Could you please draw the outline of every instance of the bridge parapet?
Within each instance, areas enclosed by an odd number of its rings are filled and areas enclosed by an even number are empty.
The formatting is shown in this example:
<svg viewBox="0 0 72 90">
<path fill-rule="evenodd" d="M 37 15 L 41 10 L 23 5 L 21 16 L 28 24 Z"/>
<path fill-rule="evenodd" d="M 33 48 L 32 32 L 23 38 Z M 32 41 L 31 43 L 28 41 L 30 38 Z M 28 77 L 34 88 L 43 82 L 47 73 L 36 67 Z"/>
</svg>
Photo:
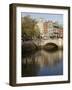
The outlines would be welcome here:
<svg viewBox="0 0 72 90">
<path fill-rule="evenodd" d="M 57 45 L 58 47 L 62 47 L 63 45 L 63 39 L 49 39 L 45 40 L 41 39 L 42 40 L 34 40 L 34 43 L 37 45 L 46 45 L 48 43 L 53 43 Z"/>
</svg>

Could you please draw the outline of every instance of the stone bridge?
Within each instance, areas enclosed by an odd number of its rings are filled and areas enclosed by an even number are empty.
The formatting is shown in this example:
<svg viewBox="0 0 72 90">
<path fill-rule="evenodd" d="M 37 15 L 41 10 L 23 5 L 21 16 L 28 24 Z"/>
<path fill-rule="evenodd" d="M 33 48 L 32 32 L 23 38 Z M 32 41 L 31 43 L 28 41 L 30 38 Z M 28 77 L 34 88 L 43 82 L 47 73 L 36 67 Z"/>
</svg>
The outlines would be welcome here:
<svg viewBox="0 0 72 90">
<path fill-rule="evenodd" d="M 34 40 L 33 42 L 37 45 L 46 45 L 48 43 L 53 43 L 57 45 L 59 47 L 63 46 L 63 39 L 48 39 L 46 40 L 42 39 L 40 40 Z"/>
</svg>

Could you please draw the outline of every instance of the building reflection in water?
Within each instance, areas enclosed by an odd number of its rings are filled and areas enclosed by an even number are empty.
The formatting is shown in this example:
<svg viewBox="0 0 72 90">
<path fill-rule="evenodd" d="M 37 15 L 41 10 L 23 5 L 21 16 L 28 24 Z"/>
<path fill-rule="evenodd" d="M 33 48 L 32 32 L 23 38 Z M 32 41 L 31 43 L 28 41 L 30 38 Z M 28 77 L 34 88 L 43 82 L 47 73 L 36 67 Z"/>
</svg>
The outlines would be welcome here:
<svg viewBox="0 0 72 90">
<path fill-rule="evenodd" d="M 22 77 L 26 77 L 30 76 L 28 77 L 35 76 L 48 76 L 51 75 L 49 76 L 54 75 L 62 75 L 63 73 L 63 52 L 64 51 L 60 50 L 53 52 L 48 52 L 43 50 L 39 50 L 41 51 L 38 51 L 32 54 L 25 55 L 22 59 Z"/>
</svg>

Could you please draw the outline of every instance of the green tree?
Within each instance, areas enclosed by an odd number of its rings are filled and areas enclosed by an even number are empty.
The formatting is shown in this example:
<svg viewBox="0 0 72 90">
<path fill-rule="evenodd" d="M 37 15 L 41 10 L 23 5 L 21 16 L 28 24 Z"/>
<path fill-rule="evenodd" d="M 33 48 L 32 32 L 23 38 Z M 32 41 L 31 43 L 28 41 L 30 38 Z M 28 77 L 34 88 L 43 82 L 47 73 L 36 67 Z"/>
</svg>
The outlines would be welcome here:
<svg viewBox="0 0 72 90">
<path fill-rule="evenodd" d="M 38 37 L 40 33 L 39 34 L 39 30 L 38 26 L 35 25 L 37 25 L 37 21 L 34 19 L 33 19 L 29 16 L 24 16 L 26 17 L 22 17 L 22 36 L 25 40 L 27 38 L 32 39 L 36 37 L 37 38 Z"/>
</svg>

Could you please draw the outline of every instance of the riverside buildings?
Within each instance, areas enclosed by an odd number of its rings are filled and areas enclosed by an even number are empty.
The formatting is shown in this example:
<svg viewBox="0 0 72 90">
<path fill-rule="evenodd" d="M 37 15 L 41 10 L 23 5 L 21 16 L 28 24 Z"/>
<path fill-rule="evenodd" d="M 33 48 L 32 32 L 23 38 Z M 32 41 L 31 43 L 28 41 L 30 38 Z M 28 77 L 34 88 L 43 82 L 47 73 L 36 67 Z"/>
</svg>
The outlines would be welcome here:
<svg viewBox="0 0 72 90">
<path fill-rule="evenodd" d="M 54 21 L 56 22 L 52 21 L 49 21 L 51 20 L 46 21 L 42 19 L 39 19 L 37 24 L 39 28 L 40 32 L 40 34 L 41 38 L 45 39 L 56 38 L 54 39 L 59 38 L 63 38 L 63 27 L 58 24 L 58 22 Z"/>
</svg>

